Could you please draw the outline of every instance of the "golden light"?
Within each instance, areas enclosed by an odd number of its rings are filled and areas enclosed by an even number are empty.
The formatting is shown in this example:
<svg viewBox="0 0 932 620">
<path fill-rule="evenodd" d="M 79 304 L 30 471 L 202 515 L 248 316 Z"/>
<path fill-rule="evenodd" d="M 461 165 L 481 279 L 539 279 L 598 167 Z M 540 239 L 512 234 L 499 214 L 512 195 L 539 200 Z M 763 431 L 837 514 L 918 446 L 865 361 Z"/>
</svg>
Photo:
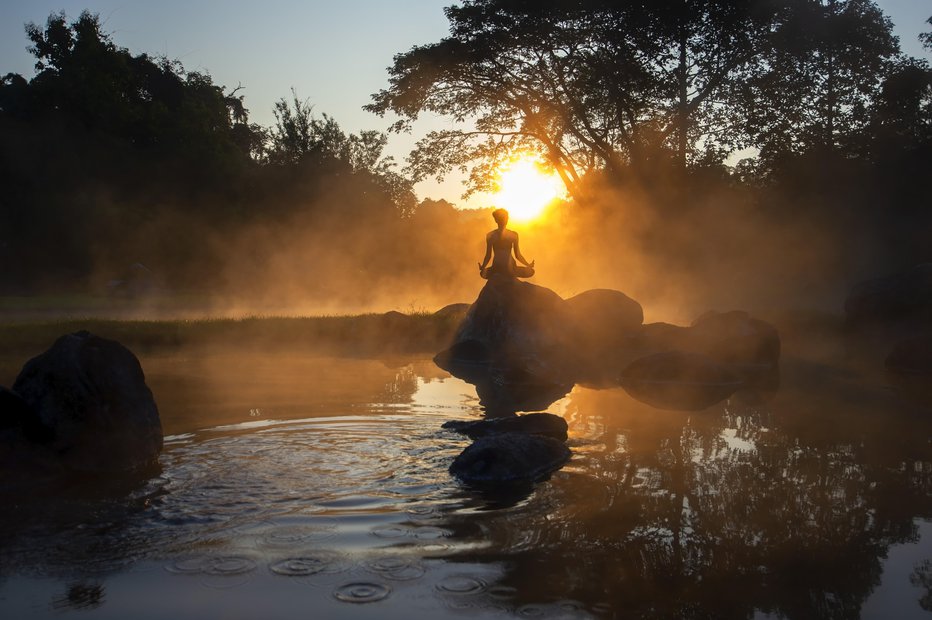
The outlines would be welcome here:
<svg viewBox="0 0 932 620">
<path fill-rule="evenodd" d="M 507 209 L 512 220 L 526 222 L 539 216 L 548 204 L 563 194 L 564 186 L 557 175 L 544 173 L 533 159 L 519 159 L 502 172 L 499 181 L 499 189 L 492 197 L 495 206 Z"/>
</svg>

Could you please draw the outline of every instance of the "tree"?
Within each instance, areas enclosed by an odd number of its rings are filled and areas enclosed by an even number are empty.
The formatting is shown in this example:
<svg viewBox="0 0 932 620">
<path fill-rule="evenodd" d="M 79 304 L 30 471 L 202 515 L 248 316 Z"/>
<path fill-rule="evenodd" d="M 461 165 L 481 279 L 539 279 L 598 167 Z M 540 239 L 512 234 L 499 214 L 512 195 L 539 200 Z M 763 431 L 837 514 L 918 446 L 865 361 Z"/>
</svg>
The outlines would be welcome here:
<svg viewBox="0 0 932 620">
<path fill-rule="evenodd" d="M 932 50 L 932 31 L 928 32 L 919 34 L 919 38 L 923 45 L 924 49 Z M 932 26 L 932 16 L 925 21 Z"/>
<path fill-rule="evenodd" d="M 367 109 L 381 115 L 391 111 L 401 116 L 393 130 L 404 130 L 424 111 L 451 117 L 461 123 L 473 118 L 472 127 L 432 132 L 417 145 L 408 162 L 415 179 L 473 165 L 470 181 L 471 190 L 489 188 L 493 167 L 522 151 L 537 155 L 558 173 L 573 196 L 586 173 L 602 168 L 617 176 L 663 158 L 674 158 L 681 166 L 709 150 L 742 146 L 731 108 L 721 99 L 736 83 L 742 81 L 777 24 L 780 3 L 713 0 L 670 0 L 657 2 L 470 0 L 444 10 L 450 22 L 450 35 L 439 42 L 416 47 L 395 57 L 388 88 L 376 93 Z"/>
<path fill-rule="evenodd" d="M 348 136 L 333 118 L 326 114 L 316 118 L 308 101 L 301 100 L 293 90 L 290 102 L 284 98 L 276 102 L 274 112 L 277 125 L 270 131 L 267 157 L 269 162 L 276 165 L 297 167 L 309 164 L 327 169 L 336 174 L 343 172 L 365 177 L 389 198 L 403 214 L 410 214 L 414 207 L 415 201 L 411 181 L 396 171 L 394 158 L 384 155 L 384 149 L 387 144 L 387 134 L 369 129 Z"/>
<path fill-rule="evenodd" d="M 782 28 L 777 31 L 764 62 L 759 63 L 735 102 L 743 105 L 751 141 L 760 151 L 765 164 L 779 161 L 789 155 L 815 151 L 846 157 L 862 154 L 871 118 L 871 109 L 877 101 L 884 81 L 899 57 L 898 42 L 892 31 L 892 23 L 872 0 L 802 0 L 792 4 Z"/>
<path fill-rule="evenodd" d="M 102 29 L 98 16 L 85 11 L 70 24 L 64 12 L 50 15 L 44 28 L 32 23 L 25 26 L 31 45 L 30 50 L 36 58 L 37 75 L 28 83 L 28 93 L 19 87 L 17 96 L 28 98 L 28 107 L 4 102 L 2 111 L 23 120 L 38 122 L 60 121 L 69 130 L 108 136 L 143 149 L 147 149 L 202 165 L 220 159 L 239 156 L 247 158 L 256 147 L 260 128 L 249 124 L 247 111 L 236 89 L 228 94 L 205 73 L 186 72 L 179 62 L 166 59 L 154 59 L 145 54 L 134 56 L 127 49 L 118 47 Z"/>
<path fill-rule="evenodd" d="M 471 167 L 470 190 L 489 189 L 497 166 L 520 152 L 541 158 L 561 176 L 571 195 L 577 195 L 581 180 L 589 171 L 605 170 L 612 178 L 669 166 L 720 164 L 734 150 L 756 146 L 766 161 L 778 161 L 782 155 L 822 149 L 851 156 L 864 153 L 863 139 L 883 82 L 900 57 L 890 22 L 872 0 L 664 0 L 656 2 L 593 0 L 584 1 L 470 0 L 446 9 L 451 33 L 440 42 L 416 47 L 395 57 L 388 87 L 375 94 L 368 109 L 378 114 L 395 113 L 401 117 L 392 129 L 403 131 L 424 111 L 446 116 L 460 123 L 458 128 L 433 132 L 420 141 L 408 160 L 415 179 Z"/>
</svg>

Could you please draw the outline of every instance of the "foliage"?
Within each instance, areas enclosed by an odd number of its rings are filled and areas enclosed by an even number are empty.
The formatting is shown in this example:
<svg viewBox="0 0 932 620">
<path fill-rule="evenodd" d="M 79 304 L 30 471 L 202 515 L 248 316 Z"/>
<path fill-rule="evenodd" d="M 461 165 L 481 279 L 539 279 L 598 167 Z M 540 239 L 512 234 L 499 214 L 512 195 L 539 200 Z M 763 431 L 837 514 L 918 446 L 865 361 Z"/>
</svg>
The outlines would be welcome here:
<svg viewBox="0 0 932 620">
<path fill-rule="evenodd" d="M 472 0 L 445 10 L 451 23 L 450 36 L 437 43 L 421 46 L 397 56 L 390 70 L 390 87 L 376 94 L 369 110 L 382 114 L 392 110 L 403 118 L 395 127 L 402 130 L 424 110 L 463 120 L 475 116 L 474 128 L 436 131 L 420 143 L 411 158 L 411 169 L 418 178 L 478 161 L 471 180 L 473 189 L 484 189 L 490 169 L 516 152 L 532 151 L 557 169 L 572 194 L 585 174 L 599 167 L 620 175 L 629 164 L 640 169 L 675 154 L 681 162 L 714 148 L 716 140 L 729 142 L 725 130 L 733 123 L 729 110 L 720 103 L 729 86 L 742 79 L 773 25 L 774 11 L 761 10 L 755 2 L 561 2 L 534 3 L 510 0 Z"/>
<path fill-rule="evenodd" d="M 98 17 L 85 11 L 69 26 L 64 13 L 50 15 L 44 30 L 35 24 L 28 24 L 26 30 L 36 62 L 37 75 L 20 94 L 28 97 L 28 105 L 11 104 L 30 120 L 58 118 L 67 128 L 109 135 L 143 149 L 150 149 L 174 157 L 183 156 L 192 163 L 217 153 L 234 157 L 240 146 L 232 134 L 234 130 L 248 130 L 247 115 L 240 96 L 224 93 L 223 88 L 214 84 L 208 74 L 185 72 L 180 63 L 166 59 L 153 59 L 144 54 L 133 56 L 126 49 L 117 47 L 101 29 Z"/>
<path fill-rule="evenodd" d="M 863 152 L 873 113 L 885 79 L 895 65 L 899 52 L 897 41 L 892 32 L 892 24 L 872 0 L 828 0 L 824 2 L 800 2 L 795 5 L 775 37 L 765 61 L 757 66 L 740 96 L 744 99 L 748 133 L 752 144 L 759 149 L 764 165 L 774 166 L 787 155 L 813 151 L 842 152 L 853 155 Z"/>
<path fill-rule="evenodd" d="M 417 179 L 471 167 L 470 191 L 488 189 L 494 169 L 517 153 L 533 153 L 559 172 L 571 194 L 579 197 L 580 179 L 597 169 L 617 178 L 658 170 L 673 162 L 701 167 L 720 165 L 735 149 L 755 148 L 761 152 L 765 171 L 785 155 L 822 148 L 862 152 L 884 81 L 903 63 L 890 23 L 872 0 L 805 0 L 616 2 L 586 1 L 469 0 L 446 9 L 451 33 L 439 42 L 415 47 L 394 57 L 389 87 L 375 94 L 368 109 L 381 115 L 392 111 L 402 117 L 393 128 L 402 132 L 423 112 L 440 114 L 460 123 L 459 128 L 435 131 L 419 142 L 409 159 L 411 173 Z"/>
<path fill-rule="evenodd" d="M 152 274 L 147 295 L 187 292 L 336 312 L 382 307 L 432 306 L 470 299 L 477 283 L 470 255 L 479 254 L 489 214 L 460 211 L 444 201 L 415 204 L 412 181 L 463 166 L 472 167 L 472 189 L 490 187 L 497 164 L 519 153 L 537 154 L 561 175 L 576 198 L 522 232 L 526 246 L 554 287 L 614 286 L 636 294 L 669 285 L 681 299 L 694 281 L 753 290 L 770 275 L 803 288 L 932 259 L 924 234 L 932 220 L 926 205 L 932 153 L 932 74 L 927 63 L 898 54 L 887 20 L 869 0 L 699 0 L 651 2 L 591 0 L 470 0 L 449 8 L 450 36 L 396 56 L 389 87 L 376 95 L 370 110 L 401 115 L 394 128 L 401 131 L 426 111 L 461 121 L 459 129 L 429 134 L 409 158 L 410 179 L 385 154 L 388 135 L 374 131 L 348 132 L 294 93 L 276 103 L 274 127 L 250 123 L 241 87 L 227 89 L 169 59 L 132 54 L 114 43 L 91 13 L 70 21 L 61 13 L 26 29 L 38 67 L 32 80 L 10 73 L 0 81 L 0 293 L 128 293 L 121 286 L 139 262 Z M 733 170 L 722 162 L 740 146 L 761 151 Z M 816 249 L 788 254 L 787 247 Z"/>
<path fill-rule="evenodd" d="M 340 218 L 358 217 L 391 220 L 412 213 L 414 200 L 410 184 L 383 153 L 387 137 L 372 130 L 346 136 L 333 118 L 314 119 L 307 104 L 295 98 L 290 108 L 283 99 L 276 108 L 278 123 L 271 130 L 250 122 L 241 87 L 228 89 L 215 83 L 207 72 L 186 71 L 179 61 L 132 53 L 115 44 L 96 16 L 86 11 L 71 22 L 63 12 L 50 15 L 45 25 L 27 24 L 26 30 L 37 73 L 30 81 L 13 73 L 0 78 L 0 225 L 0 262 L 13 267 L 0 272 L 0 289 L 11 291 L 41 290 L 54 286 L 76 291 L 117 278 L 131 264 L 143 262 L 178 288 L 216 281 L 228 249 L 220 239 L 254 222 L 293 219 L 300 213 L 323 231 L 322 218 L 334 227 Z M 314 213 L 325 200 L 339 202 L 340 209 L 328 214 Z"/>
<path fill-rule="evenodd" d="M 324 113 L 320 118 L 314 116 L 312 108 L 307 101 L 302 101 L 293 90 L 291 102 L 281 98 L 275 105 L 276 126 L 271 130 L 266 157 L 269 162 L 278 165 L 303 166 L 309 164 L 331 170 L 343 169 L 348 173 L 365 177 L 387 195 L 403 214 L 410 214 L 414 207 L 415 200 L 410 181 L 395 171 L 395 163 L 392 157 L 383 155 L 388 136 L 381 132 L 369 130 L 347 135 L 333 118 Z"/>
</svg>

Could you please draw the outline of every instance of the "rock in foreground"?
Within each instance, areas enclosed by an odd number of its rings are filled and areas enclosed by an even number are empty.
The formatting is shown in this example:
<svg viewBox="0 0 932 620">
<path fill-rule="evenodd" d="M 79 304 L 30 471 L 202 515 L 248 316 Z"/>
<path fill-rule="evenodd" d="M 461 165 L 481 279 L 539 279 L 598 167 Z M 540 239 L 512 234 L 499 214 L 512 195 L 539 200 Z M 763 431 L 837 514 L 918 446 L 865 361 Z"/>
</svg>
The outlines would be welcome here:
<svg viewBox="0 0 932 620">
<path fill-rule="evenodd" d="M 449 469 L 451 474 L 467 484 L 486 485 L 527 483 L 544 479 L 551 473 L 561 467 L 570 457 L 570 450 L 561 442 L 550 437 L 511 432 L 491 435 L 479 438 L 454 460 Z"/>
<path fill-rule="evenodd" d="M 60 337 L 49 350 L 27 362 L 14 383 L 13 390 L 30 408 L 38 419 L 30 423 L 33 428 L 46 429 L 49 435 L 48 445 L 68 468 L 86 471 L 131 471 L 141 469 L 156 463 L 162 444 L 162 429 L 156 404 L 147 385 L 139 362 L 132 352 L 117 342 L 98 337 L 85 331 Z"/>
</svg>

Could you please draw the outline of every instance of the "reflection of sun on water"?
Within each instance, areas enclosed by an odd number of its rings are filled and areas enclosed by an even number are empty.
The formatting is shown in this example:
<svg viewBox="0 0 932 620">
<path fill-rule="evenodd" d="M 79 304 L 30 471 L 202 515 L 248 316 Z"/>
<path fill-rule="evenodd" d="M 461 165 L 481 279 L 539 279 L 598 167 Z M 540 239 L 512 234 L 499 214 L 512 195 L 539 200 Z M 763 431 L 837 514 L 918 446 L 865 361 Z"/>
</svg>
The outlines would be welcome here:
<svg viewBox="0 0 932 620">
<path fill-rule="evenodd" d="M 499 184 L 500 189 L 494 196 L 494 204 L 509 211 L 511 219 L 518 221 L 528 221 L 540 215 L 546 206 L 563 193 L 563 184 L 557 175 L 544 173 L 534 161 L 522 159 L 515 162 L 501 173 Z"/>
</svg>

